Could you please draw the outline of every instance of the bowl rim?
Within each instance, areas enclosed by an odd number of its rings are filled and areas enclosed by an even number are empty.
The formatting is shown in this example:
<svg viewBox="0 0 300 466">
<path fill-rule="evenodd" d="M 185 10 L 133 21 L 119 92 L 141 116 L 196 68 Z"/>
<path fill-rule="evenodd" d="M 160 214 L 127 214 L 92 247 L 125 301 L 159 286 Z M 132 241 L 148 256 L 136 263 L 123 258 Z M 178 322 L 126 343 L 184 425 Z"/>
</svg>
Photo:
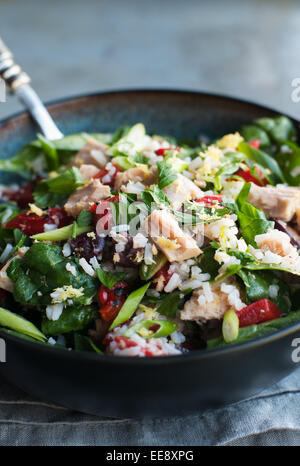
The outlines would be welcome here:
<svg viewBox="0 0 300 466">
<path fill-rule="evenodd" d="M 220 348 L 194 350 L 189 352 L 177 355 L 142 357 L 122 356 L 105 354 L 101 355 L 93 352 L 74 350 L 70 351 L 64 348 L 57 348 L 53 345 L 28 340 L 24 338 L 16 336 L 0 330 L 0 335 L 4 340 L 11 341 L 20 345 L 24 345 L 29 349 L 35 349 L 68 359 L 78 359 L 81 361 L 102 362 L 116 364 L 139 365 L 143 364 L 152 365 L 177 364 L 181 362 L 196 360 L 209 359 L 218 356 L 226 356 L 232 353 L 242 352 L 264 346 L 300 331 L 300 320 L 299 323 L 295 323 L 266 336 Z M 167 88 L 128 88 L 92 92 L 63 97 L 45 102 L 45 105 L 50 112 L 64 103 L 69 103 L 83 99 L 91 99 L 106 96 L 128 95 L 132 93 L 137 94 L 149 94 L 154 93 L 159 94 L 196 95 L 209 98 L 244 104 L 253 107 L 258 107 L 262 110 L 279 114 L 289 117 L 294 123 L 300 127 L 300 122 L 297 118 L 279 110 L 266 105 L 262 105 L 254 101 L 219 93 L 205 92 L 189 89 Z M 28 116 L 30 122 L 30 117 L 26 110 L 17 112 L 5 118 L 0 120 L 0 131 L 3 126 L 20 117 Z"/>
</svg>

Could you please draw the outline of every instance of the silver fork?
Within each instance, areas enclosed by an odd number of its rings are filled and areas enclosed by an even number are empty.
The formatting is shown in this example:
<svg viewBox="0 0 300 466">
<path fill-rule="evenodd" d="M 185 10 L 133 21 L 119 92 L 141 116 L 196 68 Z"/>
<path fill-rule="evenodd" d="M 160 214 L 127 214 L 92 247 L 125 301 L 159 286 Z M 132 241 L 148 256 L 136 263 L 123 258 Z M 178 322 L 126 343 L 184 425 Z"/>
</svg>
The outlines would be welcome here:
<svg viewBox="0 0 300 466">
<path fill-rule="evenodd" d="M 25 106 L 45 137 L 50 140 L 62 139 L 63 135 L 54 122 L 51 116 L 37 94 L 30 85 L 30 77 L 23 71 L 19 65 L 15 64 L 12 54 L 0 37 L 0 76 L 5 82 L 11 93 L 16 95 L 18 98 Z"/>
</svg>

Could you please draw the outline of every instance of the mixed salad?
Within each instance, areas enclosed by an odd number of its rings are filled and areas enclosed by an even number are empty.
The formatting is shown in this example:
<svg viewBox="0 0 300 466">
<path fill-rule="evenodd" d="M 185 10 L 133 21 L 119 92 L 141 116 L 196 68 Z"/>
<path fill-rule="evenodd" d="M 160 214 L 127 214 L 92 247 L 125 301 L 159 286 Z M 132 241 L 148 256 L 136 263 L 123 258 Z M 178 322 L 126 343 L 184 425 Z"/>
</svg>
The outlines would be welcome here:
<svg viewBox="0 0 300 466">
<path fill-rule="evenodd" d="M 291 121 L 282 115 L 274 118 L 261 118 L 231 134 L 227 134 L 214 141 L 181 141 L 169 136 L 147 135 L 143 124 L 120 128 L 113 134 L 74 134 L 52 142 L 41 135 L 11 158 L 0 160 L 0 169 L 19 175 L 20 184 L 1 186 L 0 221 L 0 325 L 2 331 L 61 348 L 140 357 L 182 354 L 197 349 L 222 347 L 266 335 L 300 320 L 300 148 L 296 142 L 296 132 Z"/>
</svg>

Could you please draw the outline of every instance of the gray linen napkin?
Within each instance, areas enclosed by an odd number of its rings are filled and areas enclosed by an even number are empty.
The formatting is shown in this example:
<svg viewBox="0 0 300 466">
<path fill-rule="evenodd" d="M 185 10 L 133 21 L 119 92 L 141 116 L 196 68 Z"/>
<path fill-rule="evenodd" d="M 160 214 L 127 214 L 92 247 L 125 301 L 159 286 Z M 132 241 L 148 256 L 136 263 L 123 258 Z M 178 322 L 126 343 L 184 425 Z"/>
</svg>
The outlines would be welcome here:
<svg viewBox="0 0 300 466">
<path fill-rule="evenodd" d="M 184 417 L 146 419 L 142 420 L 132 419 L 117 419 L 87 415 L 33 399 L 28 395 L 0 380 L 0 445 L 96 445 L 121 446 L 148 445 L 152 446 L 235 445 L 300 445 L 300 367 L 291 375 L 256 396 L 220 409 L 209 410 Z"/>
</svg>

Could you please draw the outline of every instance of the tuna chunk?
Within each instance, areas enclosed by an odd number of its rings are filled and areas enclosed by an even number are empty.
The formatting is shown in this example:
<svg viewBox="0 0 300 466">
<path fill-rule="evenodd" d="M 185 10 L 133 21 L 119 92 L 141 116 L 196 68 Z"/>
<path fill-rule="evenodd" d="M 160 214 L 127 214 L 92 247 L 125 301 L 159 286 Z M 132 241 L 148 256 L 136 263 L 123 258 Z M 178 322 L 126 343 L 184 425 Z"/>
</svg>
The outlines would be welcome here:
<svg viewBox="0 0 300 466">
<path fill-rule="evenodd" d="M 84 164 L 90 164 L 95 166 L 99 169 L 104 167 L 109 160 L 109 158 L 106 154 L 106 150 L 109 149 L 107 145 L 99 142 L 94 139 L 89 139 L 86 144 L 76 155 L 71 161 L 68 166 L 77 166 L 79 167 Z"/>
<path fill-rule="evenodd" d="M 195 290 L 191 299 L 185 303 L 184 308 L 179 315 L 182 320 L 198 320 L 202 322 L 206 322 L 212 319 L 222 319 L 226 311 L 230 309 L 239 310 L 241 309 L 246 305 L 241 301 L 239 288 L 235 286 L 235 282 L 230 280 L 211 285 L 207 282 L 203 284 L 203 287 Z"/>
<path fill-rule="evenodd" d="M 157 183 L 157 167 L 155 166 L 149 169 L 146 165 L 144 166 L 134 167 L 122 172 L 117 173 L 114 188 L 115 191 L 118 191 L 130 181 L 134 183 L 139 182 L 143 183 L 144 185 L 149 186 L 152 184 Z"/>
<path fill-rule="evenodd" d="M 287 234 L 276 229 L 275 230 L 270 231 L 265 234 L 255 236 L 255 240 L 258 246 L 263 252 L 270 251 L 275 254 L 279 255 L 283 257 L 290 255 L 298 255 L 297 250 L 291 245 L 290 238 Z"/>
<path fill-rule="evenodd" d="M 6 263 L 2 268 L 0 271 L 0 289 L 7 290 L 5 291 L 13 292 L 14 287 L 14 283 L 8 276 L 6 271 L 12 259 Z"/>
<path fill-rule="evenodd" d="M 95 179 L 88 185 L 76 190 L 68 199 L 64 207 L 67 214 L 72 216 L 76 218 L 83 209 L 89 209 L 92 204 L 96 202 L 106 198 L 110 196 L 110 187 L 101 183 L 99 179 Z"/>
<path fill-rule="evenodd" d="M 84 164 L 80 166 L 79 170 L 81 174 L 84 181 L 87 181 L 91 179 L 98 173 L 99 173 L 99 168 L 94 165 L 88 164 Z"/>
<path fill-rule="evenodd" d="M 156 245 L 164 254 L 170 262 L 178 261 L 178 262 L 186 260 L 190 258 L 198 256 L 202 251 L 198 247 L 194 239 L 180 228 L 174 216 L 169 212 L 165 210 L 155 210 L 146 218 L 144 225 L 144 229 L 148 235 Z"/>
<path fill-rule="evenodd" d="M 287 222 L 291 221 L 297 213 L 297 221 L 300 217 L 300 189 L 296 187 L 276 186 L 277 187 L 270 186 L 264 187 L 260 187 L 252 183 L 248 199 L 249 202 L 257 207 L 262 209 L 267 215 Z M 299 223 L 300 226 L 300 219 Z"/>
<path fill-rule="evenodd" d="M 202 197 L 203 195 L 202 191 L 195 184 L 195 183 L 186 177 L 180 174 L 179 173 L 177 179 L 172 183 L 164 188 L 163 189 L 164 194 L 167 196 L 172 206 L 175 210 L 179 209 L 183 202 Z"/>
</svg>

